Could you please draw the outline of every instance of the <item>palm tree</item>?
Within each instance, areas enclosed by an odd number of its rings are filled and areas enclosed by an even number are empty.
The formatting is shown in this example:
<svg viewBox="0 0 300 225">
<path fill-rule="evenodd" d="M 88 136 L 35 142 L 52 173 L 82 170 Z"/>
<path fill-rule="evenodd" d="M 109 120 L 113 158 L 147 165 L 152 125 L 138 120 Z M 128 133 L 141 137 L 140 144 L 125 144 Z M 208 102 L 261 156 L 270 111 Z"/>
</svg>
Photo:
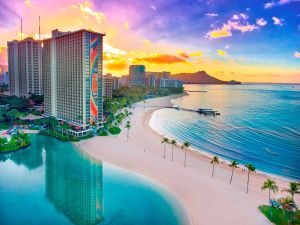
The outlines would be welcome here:
<svg viewBox="0 0 300 225">
<path fill-rule="evenodd" d="M 163 137 L 161 143 L 164 144 L 164 153 L 163 157 L 165 158 L 166 154 L 166 144 L 170 143 L 169 142 L 169 139 L 167 137 Z"/>
<path fill-rule="evenodd" d="M 173 153 L 174 145 L 175 147 L 177 143 L 175 139 L 172 139 L 174 140 L 170 140 L 172 141 L 170 142 L 172 146 L 172 162 L 173 160 Z"/>
<path fill-rule="evenodd" d="M 129 130 L 131 127 L 130 121 L 127 121 L 126 126 L 125 124 L 125 128 L 127 128 L 127 140 L 128 142 L 129 134 Z"/>
<path fill-rule="evenodd" d="M 271 199 L 271 191 L 273 191 L 274 195 L 278 190 L 278 185 L 277 187 L 276 182 L 270 179 L 268 179 L 262 184 L 264 185 L 260 188 L 263 190 L 268 189 L 269 193 L 269 202 Z"/>
<path fill-rule="evenodd" d="M 61 127 L 66 133 L 68 139 L 69 137 L 69 132 L 68 134 L 69 125 L 67 123 L 63 123 L 61 126 Z"/>
<path fill-rule="evenodd" d="M 300 193 L 299 188 L 300 184 L 299 186 L 299 183 L 295 182 L 290 182 L 289 187 L 289 188 L 282 189 L 282 191 L 289 192 L 291 195 L 294 202 L 294 196 L 295 194 L 299 194 Z"/>
<path fill-rule="evenodd" d="M 13 120 L 19 117 L 20 116 L 20 112 L 16 109 L 10 109 L 12 110 L 8 111 L 7 115 L 10 117 L 11 121 L 11 127 L 13 124 Z"/>
<path fill-rule="evenodd" d="M 214 168 L 215 164 L 219 164 L 219 158 L 216 156 L 215 155 L 211 161 L 212 167 L 213 165 L 212 174 L 212 179 L 214 175 Z"/>
<path fill-rule="evenodd" d="M 250 174 L 251 172 L 255 172 L 256 168 L 251 164 L 247 164 L 244 166 L 248 169 L 248 173 L 247 186 L 247 194 L 248 192 L 249 182 Z"/>
<path fill-rule="evenodd" d="M 237 168 L 239 163 L 235 160 L 231 161 L 232 162 L 228 165 L 232 168 L 232 171 L 230 180 L 230 184 L 231 184 L 233 176 L 234 170 L 236 168 Z"/>
<path fill-rule="evenodd" d="M 290 196 L 286 196 L 288 197 L 281 198 L 279 201 L 279 202 L 283 209 L 284 215 L 285 213 L 288 218 L 288 224 L 291 224 L 291 222 L 293 219 L 293 213 L 294 215 L 293 211 L 297 209 L 297 207 L 292 197 Z"/>
<path fill-rule="evenodd" d="M 182 147 L 180 148 L 185 149 L 185 154 L 184 163 L 184 167 L 186 167 L 187 150 L 188 148 L 191 144 L 187 141 L 185 141 L 182 146 Z"/>
</svg>

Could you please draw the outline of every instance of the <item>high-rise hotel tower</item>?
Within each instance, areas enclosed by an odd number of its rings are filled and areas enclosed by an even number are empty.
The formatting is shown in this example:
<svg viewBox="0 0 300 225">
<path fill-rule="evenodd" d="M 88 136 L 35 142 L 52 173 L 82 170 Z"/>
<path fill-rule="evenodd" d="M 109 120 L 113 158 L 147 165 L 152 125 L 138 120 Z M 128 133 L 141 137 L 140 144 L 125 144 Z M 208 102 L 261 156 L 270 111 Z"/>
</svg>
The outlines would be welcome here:
<svg viewBox="0 0 300 225">
<path fill-rule="evenodd" d="M 46 39 L 42 41 L 42 67 L 44 98 L 44 105 L 45 115 L 52 116 L 71 124 L 75 128 L 72 132 L 76 135 L 83 135 L 93 125 L 100 126 L 102 122 L 103 114 L 102 85 L 103 38 L 104 34 L 94 32 L 83 29 L 72 32 L 61 32 L 57 30 L 52 31 L 52 38 Z"/>
<path fill-rule="evenodd" d="M 8 47 L 8 64 L 9 82 L 9 86 L 10 94 L 19 97 L 27 97 L 34 94 L 42 95 L 42 88 L 41 65 L 41 60 L 40 41 L 34 39 L 30 37 L 20 41 L 15 40 L 7 43 Z"/>
</svg>

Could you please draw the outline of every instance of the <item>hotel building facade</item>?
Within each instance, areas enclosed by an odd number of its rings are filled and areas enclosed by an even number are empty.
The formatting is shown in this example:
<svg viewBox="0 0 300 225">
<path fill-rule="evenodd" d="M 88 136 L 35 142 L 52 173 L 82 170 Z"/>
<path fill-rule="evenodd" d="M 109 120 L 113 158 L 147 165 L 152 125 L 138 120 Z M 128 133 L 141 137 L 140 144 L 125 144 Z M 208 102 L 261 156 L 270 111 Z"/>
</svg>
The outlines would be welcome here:
<svg viewBox="0 0 300 225">
<path fill-rule="evenodd" d="M 43 78 L 44 100 L 45 115 L 55 117 L 66 122 L 75 128 L 69 131 L 75 135 L 83 135 L 92 127 L 90 125 L 101 126 L 103 117 L 102 81 L 103 59 L 103 38 L 104 34 L 94 32 L 83 29 L 72 32 L 61 32 L 57 30 L 52 31 L 52 37 L 42 41 L 42 70 Z"/>
<path fill-rule="evenodd" d="M 41 60 L 40 41 L 34 39 L 30 37 L 20 41 L 15 40 L 7 43 L 8 49 L 8 64 L 9 84 L 9 88 L 10 94 L 19 97 L 28 97 L 32 94 L 36 94 L 39 95 L 43 94 L 42 86 L 41 65 Z"/>
<path fill-rule="evenodd" d="M 146 70 L 144 65 L 131 65 L 129 68 L 129 82 L 130 86 L 146 86 Z"/>
</svg>

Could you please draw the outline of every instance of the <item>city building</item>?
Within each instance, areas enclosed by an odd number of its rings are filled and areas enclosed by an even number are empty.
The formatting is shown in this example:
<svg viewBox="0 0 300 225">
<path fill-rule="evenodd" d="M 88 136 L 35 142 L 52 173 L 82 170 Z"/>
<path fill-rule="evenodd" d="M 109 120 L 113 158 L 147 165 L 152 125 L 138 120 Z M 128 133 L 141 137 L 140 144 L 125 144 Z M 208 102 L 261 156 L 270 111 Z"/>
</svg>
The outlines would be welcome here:
<svg viewBox="0 0 300 225">
<path fill-rule="evenodd" d="M 20 97 L 27 97 L 33 94 L 41 95 L 43 93 L 42 88 L 41 62 L 41 50 L 40 41 L 36 40 L 31 37 L 25 39 L 20 41 L 15 40 L 7 43 L 8 47 L 8 66 L 9 82 L 9 86 L 10 94 Z"/>
<path fill-rule="evenodd" d="M 106 74 L 108 75 L 103 76 L 103 95 L 104 99 L 112 99 L 112 88 L 113 78 L 111 74 Z"/>
<path fill-rule="evenodd" d="M 143 65 L 131 65 L 129 68 L 129 82 L 130 86 L 145 86 L 146 84 L 146 77 L 145 66 Z"/>
<path fill-rule="evenodd" d="M 129 76 L 124 75 L 120 77 L 119 78 L 119 87 L 128 87 L 129 85 Z"/>
<path fill-rule="evenodd" d="M 118 90 L 120 86 L 119 83 L 119 77 L 113 76 L 112 79 L 112 90 Z"/>
<path fill-rule="evenodd" d="M 183 86 L 183 82 L 179 80 L 167 78 L 162 78 L 160 79 L 160 83 L 159 87 L 162 88 L 182 88 Z"/>
<path fill-rule="evenodd" d="M 102 125 L 103 113 L 102 83 L 103 41 L 103 34 L 83 29 L 72 32 L 61 32 L 57 30 L 52 31 L 52 37 L 42 41 L 42 66 L 44 97 L 44 104 L 45 116 L 52 116 L 64 121 L 71 125 L 73 129 L 70 129 L 70 133 L 77 136 L 84 135 L 93 128 L 91 125 L 98 127 Z"/>
<path fill-rule="evenodd" d="M 8 66 L 4 65 L 0 65 L 0 85 L 8 85 L 9 80 L 8 77 Z"/>
<path fill-rule="evenodd" d="M 146 72 L 146 85 L 148 86 L 155 87 L 159 87 L 160 83 L 160 79 L 163 78 L 169 78 L 170 76 L 170 72 L 162 71 L 164 72 Z"/>
</svg>

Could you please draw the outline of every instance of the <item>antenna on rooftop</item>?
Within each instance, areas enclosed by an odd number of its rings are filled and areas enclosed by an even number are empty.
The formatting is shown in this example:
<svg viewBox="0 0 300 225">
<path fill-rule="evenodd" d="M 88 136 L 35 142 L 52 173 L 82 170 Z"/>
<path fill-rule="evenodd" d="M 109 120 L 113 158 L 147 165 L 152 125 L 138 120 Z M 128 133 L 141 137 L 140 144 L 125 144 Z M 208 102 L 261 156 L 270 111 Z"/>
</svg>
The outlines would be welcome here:
<svg viewBox="0 0 300 225">
<path fill-rule="evenodd" d="M 21 41 L 22 39 L 22 17 L 21 19 Z"/>
<path fill-rule="evenodd" d="M 39 18 L 39 42 L 41 39 L 40 26 L 40 15 Z"/>
</svg>

